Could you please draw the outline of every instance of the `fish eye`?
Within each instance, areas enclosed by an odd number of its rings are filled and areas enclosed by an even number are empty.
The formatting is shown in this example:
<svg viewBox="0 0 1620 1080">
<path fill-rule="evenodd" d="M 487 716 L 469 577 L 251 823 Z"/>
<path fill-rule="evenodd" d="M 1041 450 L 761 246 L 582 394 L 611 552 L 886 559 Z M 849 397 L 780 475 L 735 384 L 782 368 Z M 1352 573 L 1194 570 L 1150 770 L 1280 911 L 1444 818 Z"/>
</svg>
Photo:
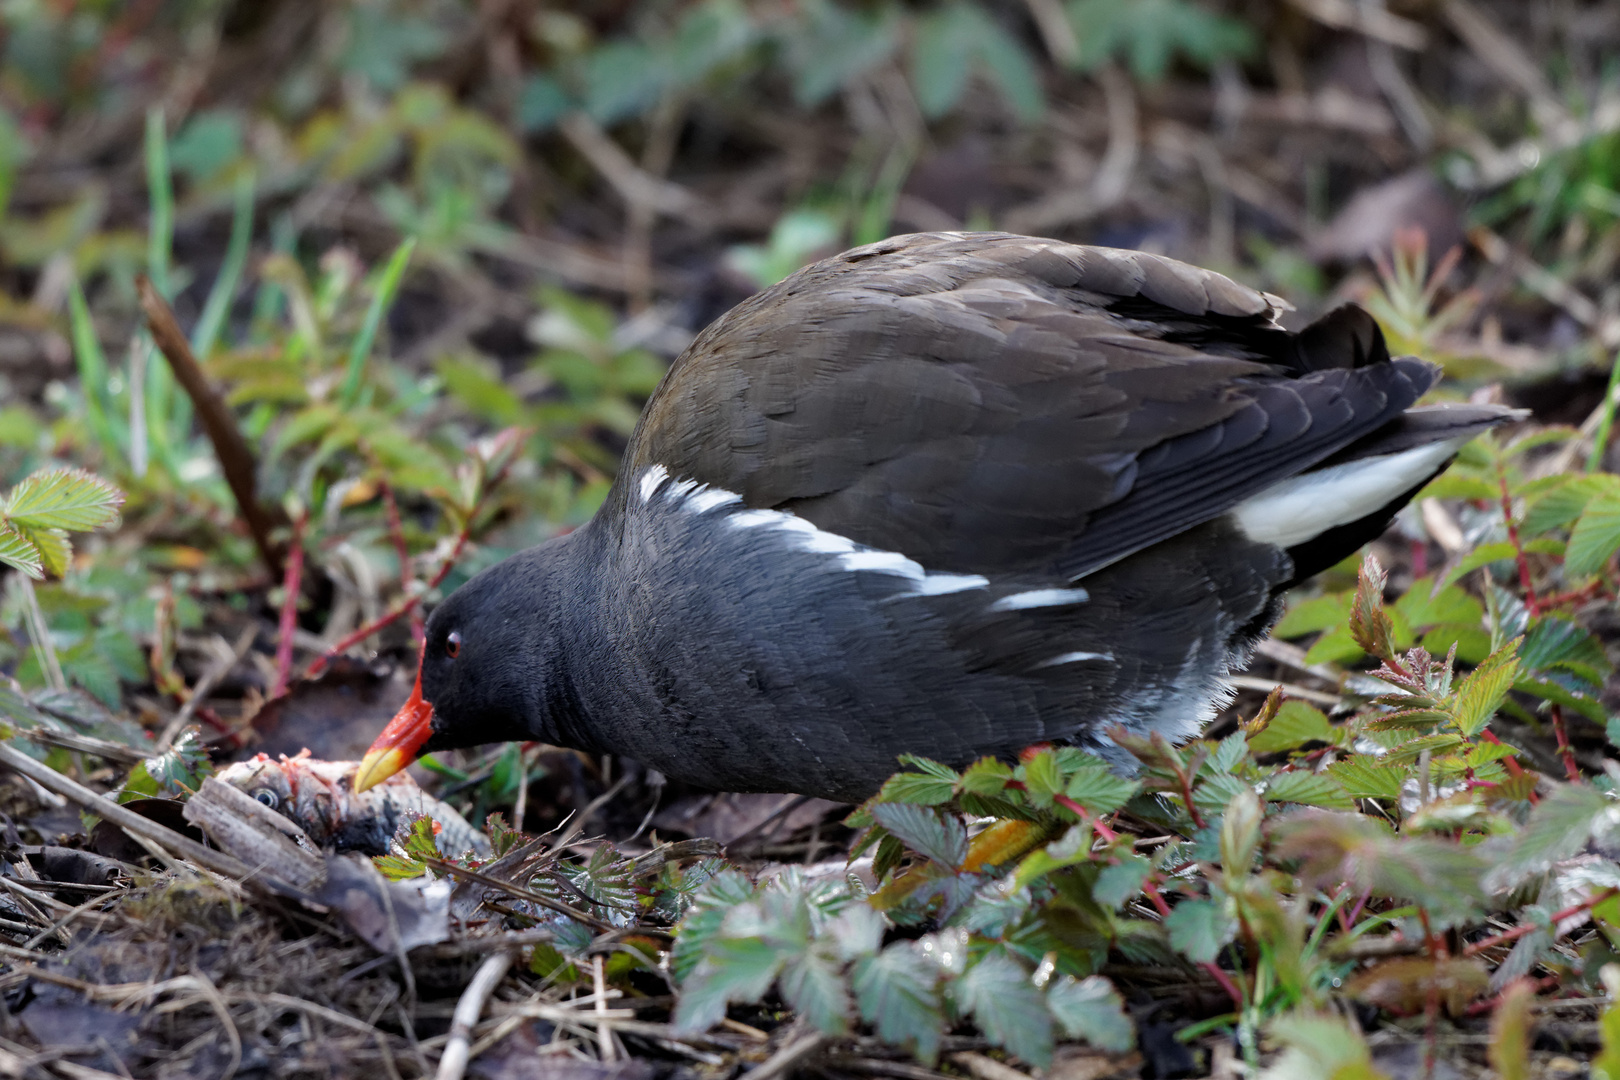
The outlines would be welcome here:
<svg viewBox="0 0 1620 1080">
<path fill-rule="evenodd" d="M 274 792 L 267 788 L 261 788 L 256 790 L 252 793 L 252 797 L 260 803 L 272 809 L 276 808 L 279 802 L 278 798 Z"/>
<path fill-rule="evenodd" d="M 447 636 L 445 642 L 445 651 L 448 657 L 452 659 L 456 658 L 461 650 L 462 638 L 459 631 L 451 631 Z"/>
</svg>

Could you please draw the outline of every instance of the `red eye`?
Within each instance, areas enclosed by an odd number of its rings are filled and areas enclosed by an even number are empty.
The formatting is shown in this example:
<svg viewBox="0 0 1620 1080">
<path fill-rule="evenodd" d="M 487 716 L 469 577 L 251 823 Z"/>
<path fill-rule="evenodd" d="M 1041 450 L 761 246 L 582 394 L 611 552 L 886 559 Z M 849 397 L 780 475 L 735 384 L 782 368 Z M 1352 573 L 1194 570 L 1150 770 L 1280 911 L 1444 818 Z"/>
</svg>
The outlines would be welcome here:
<svg viewBox="0 0 1620 1080">
<path fill-rule="evenodd" d="M 445 643 L 445 651 L 448 656 L 453 659 L 459 655 L 462 640 L 459 631 L 452 631 L 447 637 Z"/>
</svg>

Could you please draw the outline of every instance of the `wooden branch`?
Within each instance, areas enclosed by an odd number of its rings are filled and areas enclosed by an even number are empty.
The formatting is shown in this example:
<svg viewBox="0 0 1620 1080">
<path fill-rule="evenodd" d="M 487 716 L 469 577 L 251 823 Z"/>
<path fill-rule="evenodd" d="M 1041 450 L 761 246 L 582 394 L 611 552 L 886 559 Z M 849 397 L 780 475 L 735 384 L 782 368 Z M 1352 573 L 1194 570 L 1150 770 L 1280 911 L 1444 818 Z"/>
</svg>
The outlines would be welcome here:
<svg viewBox="0 0 1620 1080">
<path fill-rule="evenodd" d="M 205 375 L 176 320 L 171 308 L 143 274 L 137 277 L 138 296 L 152 337 L 168 362 L 176 378 L 193 401 L 198 416 L 214 448 L 226 480 L 236 500 L 240 514 L 272 579 L 283 578 L 284 547 L 270 539 L 273 529 L 291 525 L 280 506 L 262 504 L 257 497 L 256 459 L 227 404 Z"/>
</svg>

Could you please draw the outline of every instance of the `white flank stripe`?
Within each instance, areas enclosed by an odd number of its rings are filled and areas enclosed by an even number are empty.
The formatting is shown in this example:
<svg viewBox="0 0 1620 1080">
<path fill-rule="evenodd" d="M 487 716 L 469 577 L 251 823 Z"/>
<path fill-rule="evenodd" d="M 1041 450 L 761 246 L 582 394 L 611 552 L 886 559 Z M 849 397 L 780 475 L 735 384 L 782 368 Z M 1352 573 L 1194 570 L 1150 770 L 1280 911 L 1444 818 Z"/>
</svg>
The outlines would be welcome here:
<svg viewBox="0 0 1620 1080">
<path fill-rule="evenodd" d="M 765 529 L 781 536 L 800 552 L 836 556 L 839 568 L 849 571 L 881 573 L 904 578 L 914 583 L 910 596 L 935 596 L 988 587 L 989 581 L 984 576 L 947 573 L 934 574 L 901 553 L 863 547 L 846 537 L 818 528 L 811 522 L 785 511 L 743 508 L 740 497 L 731 492 L 685 479 L 670 482 L 669 472 L 661 465 L 651 466 L 643 473 L 637 486 L 642 504 L 649 504 L 658 495 L 670 505 L 700 515 L 724 509 L 727 523 L 733 529 Z M 1062 592 L 1077 592 L 1084 598 L 1084 590 L 1051 590 Z"/>
<path fill-rule="evenodd" d="M 1102 653 L 1083 651 L 1074 651 L 1062 654 L 1042 662 L 1036 666 L 1041 668 L 1083 661 L 1102 661 L 1111 662 L 1115 659 L 1111 653 Z"/>
<path fill-rule="evenodd" d="M 913 591 L 913 595 L 933 596 L 977 589 L 986 587 L 989 583 L 988 579 L 980 575 L 967 575 L 944 573 L 934 573 L 926 575 Z"/>
<path fill-rule="evenodd" d="M 721 506 L 740 501 L 736 495 L 722 489 L 708 488 L 699 491 L 688 498 L 687 505 L 697 513 L 705 513 Z"/>
<path fill-rule="evenodd" d="M 1089 594 L 1084 588 L 1047 588 L 1011 594 L 1000 599 L 991 605 L 990 610 L 1000 612 L 1083 603 L 1089 600 Z"/>
<path fill-rule="evenodd" d="M 1238 504 L 1232 512 L 1241 528 L 1251 539 L 1288 548 L 1370 515 L 1432 475 L 1470 439 L 1472 435 L 1421 446 L 1396 454 L 1369 457 L 1291 477 Z"/>
<path fill-rule="evenodd" d="M 661 484 L 668 478 L 668 472 L 663 466 L 655 464 L 644 471 L 639 482 L 639 489 L 640 501 L 644 504 L 648 503 Z"/>
</svg>

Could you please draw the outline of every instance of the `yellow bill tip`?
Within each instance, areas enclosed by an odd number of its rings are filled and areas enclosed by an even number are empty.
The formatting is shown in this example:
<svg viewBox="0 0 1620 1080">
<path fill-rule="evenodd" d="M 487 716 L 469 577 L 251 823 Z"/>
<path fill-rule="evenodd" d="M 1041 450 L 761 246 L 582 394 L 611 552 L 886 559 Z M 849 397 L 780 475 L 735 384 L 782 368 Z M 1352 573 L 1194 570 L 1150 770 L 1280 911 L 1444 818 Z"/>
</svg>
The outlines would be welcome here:
<svg viewBox="0 0 1620 1080">
<path fill-rule="evenodd" d="M 398 747 L 390 747 L 383 749 L 372 749 L 363 756 L 355 776 L 353 785 L 355 793 L 362 793 L 392 777 L 410 764 L 411 758 Z"/>
</svg>

